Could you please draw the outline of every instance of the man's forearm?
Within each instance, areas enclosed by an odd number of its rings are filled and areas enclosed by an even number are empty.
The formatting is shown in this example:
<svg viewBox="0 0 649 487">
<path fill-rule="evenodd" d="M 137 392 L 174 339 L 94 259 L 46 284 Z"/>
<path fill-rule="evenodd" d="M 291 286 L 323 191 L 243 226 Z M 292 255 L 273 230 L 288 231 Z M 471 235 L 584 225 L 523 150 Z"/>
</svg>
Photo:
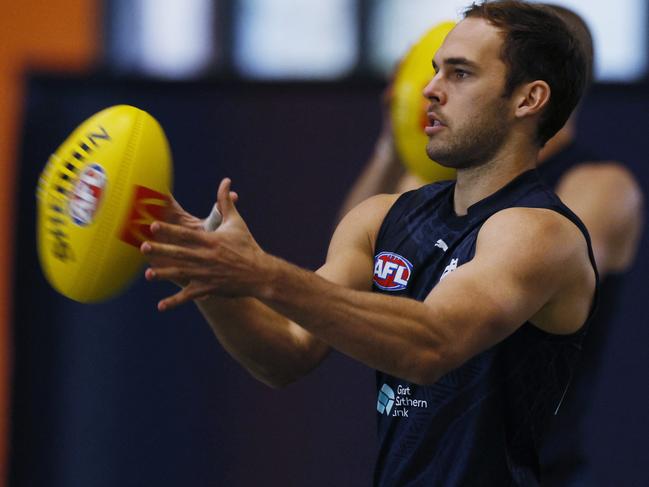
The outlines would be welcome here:
<svg viewBox="0 0 649 487">
<path fill-rule="evenodd" d="M 229 354 L 259 380 L 273 387 L 280 387 L 292 382 L 305 374 L 319 363 L 326 354 L 327 347 L 302 329 L 266 306 L 254 298 L 224 298 L 211 296 L 196 300 L 197 306 L 209 324 L 221 344 Z"/>
<path fill-rule="evenodd" d="M 432 382 L 443 372 L 437 365 L 441 363 L 442 345 L 448 342 L 442 327 L 431 327 L 431 316 L 435 314 L 427 305 L 412 299 L 386 296 L 369 292 L 357 291 L 333 284 L 314 273 L 302 269 L 278 258 L 269 256 L 271 260 L 268 270 L 269 281 L 259 294 L 259 299 L 273 309 L 297 323 L 336 349 L 356 359 L 369 366 L 418 383 Z"/>
</svg>

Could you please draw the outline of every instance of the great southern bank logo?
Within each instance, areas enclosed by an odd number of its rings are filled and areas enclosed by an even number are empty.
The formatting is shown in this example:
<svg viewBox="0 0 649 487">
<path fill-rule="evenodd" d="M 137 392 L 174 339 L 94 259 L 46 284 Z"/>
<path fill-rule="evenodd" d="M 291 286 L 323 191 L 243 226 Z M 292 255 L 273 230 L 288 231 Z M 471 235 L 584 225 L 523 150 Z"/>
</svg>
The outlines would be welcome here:
<svg viewBox="0 0 649 487">
<path fill-rule="evenodd" d="M 395 389 L 384 383 L 378 393 L 377 410 L 380 414 L 393 417 L 410 418 L 410 413 L 414 413 L 417 409 L 428 409 L 428 401 L 423 399 L 416 398 L 416 391 L 411 390 L 411 385 L 406 385 L 398 384 Z"/>
<path fill-rule="evenodd" d="M 384 384 L 379 392 L 377 404 L 377 410 L 380 414 L 384 414 L 387 416 L 389 416 L 395 400 L 395 396 L 394 392 L 392 388 L 386 384 Z"/>
<path fill-rule="evenodd" d="M 411 276 L 413 266 L 407 259 L 395 253 L 389 252 L 381 252 L 375 256 L 374 273 L 373 281 L 380 289 L 390 291 L 399 291 L 405 289 Z"/>
</svg>

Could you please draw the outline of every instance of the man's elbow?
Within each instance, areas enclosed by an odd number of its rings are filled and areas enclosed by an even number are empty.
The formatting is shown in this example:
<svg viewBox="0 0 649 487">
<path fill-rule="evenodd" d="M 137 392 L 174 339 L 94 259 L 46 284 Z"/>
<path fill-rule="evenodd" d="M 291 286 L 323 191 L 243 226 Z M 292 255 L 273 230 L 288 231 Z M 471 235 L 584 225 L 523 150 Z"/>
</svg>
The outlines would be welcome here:
<svg viewBox="0 0 649 487">
<path fill-rule="evenodd" d="M 297 381 L 304 375 L 302 374 L 297 374 L 292 371 L 280 372 L 276 371 L 272 372 L 264 371 L 257 371 L 249 370 L 250 374 L 257 380 L 270 388 L 277 390 L 285 388 Z"/>
<path fill-rule="evenodd" d="M 405 379 L 414 384 L 423 386 L 434 384 L 444 375 L 455 367 L 449 354 L 439 349 L 431 349 L 414 354 L 413 360 L 406 366 L 407 370 Z"/>
<path fill-rule="evenodd" d="M 254 368 L 247 369 L 257 380 L 274 389 L 283 389 L 309 374 L 312 370 L 318 366 L 327 354 L 328 349 L 316 350 L 308 349 L 304 349 L 288 358 L 280 363 L 267 364 L 263 366 L 259 365 Z"/>
</svg>

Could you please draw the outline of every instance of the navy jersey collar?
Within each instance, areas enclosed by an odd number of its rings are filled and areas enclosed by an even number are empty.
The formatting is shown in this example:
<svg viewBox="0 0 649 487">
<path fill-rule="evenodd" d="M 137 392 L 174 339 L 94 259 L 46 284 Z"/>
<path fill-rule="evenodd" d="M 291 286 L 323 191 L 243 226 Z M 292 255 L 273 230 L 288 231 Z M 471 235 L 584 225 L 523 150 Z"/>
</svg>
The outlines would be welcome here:
<svg viewBox="0 0 649 487">
<path fill-rule="evenodd" d="M 542 185 L 536 169 L 532 169 L 523 172 L 497 191 L 470 206 L 467 210 L 467 214 L 459 216 L 455 213 L 453 201 L 454 197 L 455 183 L 452 184 L 451 189 L 448 193 L 448 197 L 445 202 L 444 214 L 454 220 L 465 222 L 468 220 L 482 219 L 486 216 L 494 213 L 506 207 L 512 206 L 512 202 L 517 200 L 522 196 L 530 191 L 530 184 L 535 187 L 534 181 Z"/>
</svg>

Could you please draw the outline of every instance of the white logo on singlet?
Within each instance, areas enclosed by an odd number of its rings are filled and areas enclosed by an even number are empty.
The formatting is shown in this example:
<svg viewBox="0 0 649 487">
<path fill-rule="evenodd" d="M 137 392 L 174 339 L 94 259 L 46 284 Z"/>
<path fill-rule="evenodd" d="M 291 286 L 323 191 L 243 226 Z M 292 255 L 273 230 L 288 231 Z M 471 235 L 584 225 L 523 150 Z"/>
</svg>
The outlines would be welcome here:
<svg viewBox="0 0 649 487">
<path fill-rule="evenodd" d="M 435 242 L 435 247 L 439 247 L 440 248 L 445 252 L 448 250 L 448 246 L 442 239 L 438 239 L 436 243 Z"/>
<path fill-rule="evenodd" d="M 384 383 L 378 395 L 377 406 L 377 410 L 380 414 L 384 414 L 387 416 L 389 416 L 395 400 L 395 396 L 394 391 L 391 387 Z"/>
<path fill-rule="evenodd" d="M 455 258 L 450 261 L 449 265 L 447 265 L 440 278 L 440 281 L 446 277 L 450 272 L 452 272 L 457 269 L 458 265 L 459 258 Z"/>
</svg>

